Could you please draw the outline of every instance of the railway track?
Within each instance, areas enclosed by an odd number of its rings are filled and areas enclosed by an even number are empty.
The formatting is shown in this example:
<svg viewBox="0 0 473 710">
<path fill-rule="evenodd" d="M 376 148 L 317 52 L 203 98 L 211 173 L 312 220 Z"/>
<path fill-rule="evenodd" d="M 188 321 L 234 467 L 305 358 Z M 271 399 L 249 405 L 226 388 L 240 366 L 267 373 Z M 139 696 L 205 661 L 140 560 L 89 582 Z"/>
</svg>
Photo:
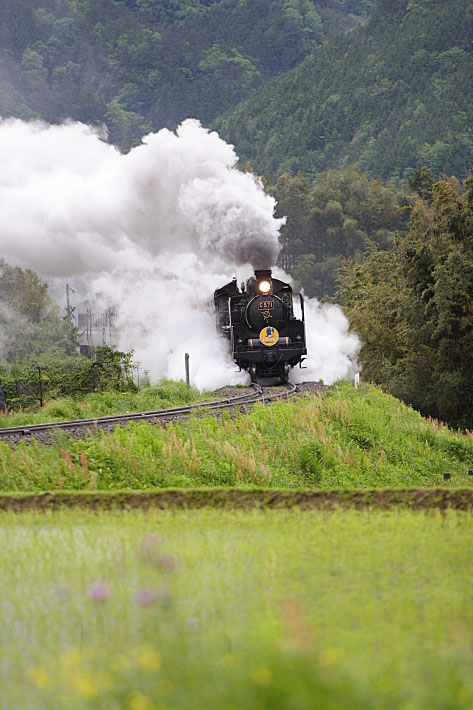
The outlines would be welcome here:
<svg viewBox="0 0 473 710">
<path fill-rule="evenodd" d="M 256 384 L 251 385 L 252 390 L 233 397 L 174 408 L 96 418 L 10 427 L 0 427 L 0 441 L 16 444 L 34 439 L 45 442 L 49 440 L 53 432 L 64 431 L 78 438 L 100 431 L 112 430 L 117 426 L 134 422 L 144 422 L 163 425 L 173 420 L 180 419 L 195 412 L 199 414 L 218 414 L 228 410 L 245 407 L 250 407 L 258 402 L 269 403 L 294 395 L 297 389 L 296 385 L 289 383 L 276 390 Z"/>
</svg>

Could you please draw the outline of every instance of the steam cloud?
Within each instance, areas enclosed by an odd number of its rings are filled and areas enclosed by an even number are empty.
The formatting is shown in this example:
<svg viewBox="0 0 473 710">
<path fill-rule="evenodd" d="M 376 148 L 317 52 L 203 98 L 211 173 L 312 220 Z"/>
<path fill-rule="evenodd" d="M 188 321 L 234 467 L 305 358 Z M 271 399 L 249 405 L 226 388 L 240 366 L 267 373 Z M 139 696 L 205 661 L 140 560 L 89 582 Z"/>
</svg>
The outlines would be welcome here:
<svg viewBox="0 0 473 710">
<path fill-rule="evenodd" d="M 142 144 L 125 155 L 106 142 L 105 133 L 76 122 L 57 126 L 10 119 L 0 122 L 0 249 L 7 262 L 34 269 L 47 279 L 80 279 L 92 299 L 100 298 L 103 306 L 118 305 L 121 315 L 134 323 L 126 342 L 116 343 L 121 347 L 134 347 L 136 357 L 155 379 L 162 377 L 182 378 L 184 353 L 190 352 L 192 381 L 197 387 L 210 389 L 248 379 L 245 374 L 237 372 L 226 351 L 225 343 L 216 335 L 212 316 L 204 306 L 216 288 L 229 281 L 235 272 L 242 281 L 256 268 L 272 267 L 280 250 L 278 234 L 284 220 L 273 218 L 275 203 L 253 175 L 239 171 L 234 150 L 215 133 L 207 131 L 195 120 L 186 120 L 174 133 L 165 129 L 145 137 Z M 303 379 L 322 378 L 328 383 L 348 375 L 353 368 L 359 344 L 338 307 L 322 308 L 314 301 L 307 309 L 307 332 L 310 351 L 309 369 L 300 371 Z"/>
</svg>

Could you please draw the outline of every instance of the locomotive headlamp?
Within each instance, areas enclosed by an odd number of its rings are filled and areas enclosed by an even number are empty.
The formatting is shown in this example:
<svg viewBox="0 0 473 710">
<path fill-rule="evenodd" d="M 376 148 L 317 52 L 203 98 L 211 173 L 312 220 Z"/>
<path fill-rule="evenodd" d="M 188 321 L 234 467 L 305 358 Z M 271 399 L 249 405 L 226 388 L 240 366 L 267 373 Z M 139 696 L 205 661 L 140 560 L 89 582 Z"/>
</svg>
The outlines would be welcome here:
<svg viewBox="0 0 473 710">
<path fill-rule="evenodd" d="M 271 290 L 271 284 L 268 280 L 263 280 L 258 284 L 258 288 L 261 293 L 266 294 Z"/>
</svg>

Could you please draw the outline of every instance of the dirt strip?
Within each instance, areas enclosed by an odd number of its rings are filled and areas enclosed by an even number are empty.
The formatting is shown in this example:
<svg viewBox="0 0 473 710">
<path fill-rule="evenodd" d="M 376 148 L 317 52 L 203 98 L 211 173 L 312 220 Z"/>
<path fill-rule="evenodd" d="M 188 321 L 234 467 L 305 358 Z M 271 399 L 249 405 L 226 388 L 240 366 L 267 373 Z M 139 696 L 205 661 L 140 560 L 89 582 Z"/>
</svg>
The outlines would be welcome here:
<svg viewBox="0 0 473 710">
<path fill-rule="evenodd" d="M 305 510 L 315 509 L 332 510 L 337 508 L 374 509 L 387 509 L 402 507 L 416 510 L 427 509 L 440 509 L 473 510 L 473 489 L 449 489 L 365 490 L 361 491 L 345 490 L 328 491 L 265 489 L 208 488 L 204 489 L 168 489 L 148 491 L 57 491 L 45 493 L 0 493 L 0 512 L 49 511 L 77 508 L 94 511 L 107 510 L 194 509 L 209 507 L 220 509 L 288 509 L 297 508 Z"/>
</svg>

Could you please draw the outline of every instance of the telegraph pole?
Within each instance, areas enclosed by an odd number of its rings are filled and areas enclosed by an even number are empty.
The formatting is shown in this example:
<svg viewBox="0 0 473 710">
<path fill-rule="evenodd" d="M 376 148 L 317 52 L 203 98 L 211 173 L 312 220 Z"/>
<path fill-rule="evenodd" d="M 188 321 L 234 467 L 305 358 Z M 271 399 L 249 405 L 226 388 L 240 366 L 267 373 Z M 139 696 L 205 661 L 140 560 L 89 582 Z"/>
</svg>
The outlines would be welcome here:
<svg viewBox="0 0 473 710">
<path fill-rule="evenodd" d="M 73 312 L 75 311 L 75 307 L 71 307 L 70 300 L 70 287 L 68 283 L 66 285 L 66 318 L 68 318 L 73 324 Z"/>
</svg>

